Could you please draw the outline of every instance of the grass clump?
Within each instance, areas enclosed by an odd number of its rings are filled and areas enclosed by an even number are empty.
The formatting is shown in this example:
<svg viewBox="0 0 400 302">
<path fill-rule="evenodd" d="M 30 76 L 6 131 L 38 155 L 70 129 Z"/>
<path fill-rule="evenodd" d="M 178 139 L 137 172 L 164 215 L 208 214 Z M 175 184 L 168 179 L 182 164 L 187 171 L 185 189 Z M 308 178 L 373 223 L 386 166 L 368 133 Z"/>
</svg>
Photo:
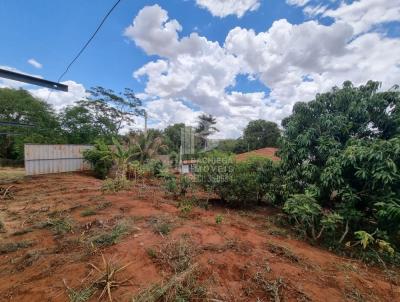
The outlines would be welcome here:
<svg viewBox="0 0 400 302">
<path fill-rule="evenodd" d="M 221 214 L 217 214 L 219 215 L 216 215 L 215 220 L 217 225 L 218 225 L 222 224 L 223 220 L 223 216 Z"/>
<path fill-rule="evenodd" d="M 67 289 L 67 294 L 70 302 L 85 302 L 89 300 L 93 294 L 94 293 L 94 289 L 89 287 L 90 288 L 85 288 L 81 290 L 77 290 L 70 288 Z"/>
<path fill-rule="evenodd" d="M 172 228 L 173 227 L 171 222 L 166 218 L 162 217 L 158 218 L 152 218 L 154 219 L 150 220 L 150 223 L 153 229 L 154 233 L 159 234 L 162 236 L 166 236 L 167 235 L 171 232 Z"/>
<path fill-rule="evenodd" d="M 184 271 L 176 274 L 169 278 L 169 281 L 165 283 L 157 283 L 141 291 L 133 297 L 132 301 L 137 302 L 162 301 L 166 302 L 187 301 L 202 301 L 206 300 L 207 294 L 207 289 L 203 285 L 199 283 L 198 278 L 200 272 L 197 265 L 193 265 Z"/>
<path fill-rule="evenodd" d="M 129 263 L 123 266 L 119 266 L 109 259 L 105 259 L 104 255 L 102 255 L 102 268 L 90 263 L 89 264 L 98 274 L 93 284 L 93 285 L 101 290 L 99 297 L 99 301 L 100 300 L 107 295 L 110 302 L 112 302 L 112 296 L 111 291 L 116 288 L 126 285 L 129 280 L 130 279 L 126 279 L 122 281 L 117 280 L 116 275 L 120 272 L 124 270 L 129 264 Z"/>
<path fill-rule="evenodd" d="M 59 218 L 49 219 L 43 224 L 39 227 L 50 228 L 53 232 L 53 233 L 57 235 L 61 235 L 67 233 L 72 232 L 73 228 L 73 223 L 71 219 L 67 217 L 63 217 L 65 218 Z"/>
<path fill-rule="evenodd" d="M 152 250 L 151 255 L 154 261 L 161 265 L 166 266 L 172 270 L 176 273 L 182 272 L 188 269 L 192 263 L 192 259 L 195 253 L 195 250 L 191 242 L 186 238 L 182 238 L 178 240 L 173 240 L 169 241 L 164 244 L 157 250 Z"/>
<path fill-rule="evenodd" d="M 97 214 L 96 210 L 92 209 L 93 208 L 89 208 L 84 210 L 79 214 L 83 217 L 85 217 L 95 215 Z"/>
<path fill-rule="evenodd" d="M 114 226 L 112 230 L 99 235 L 94 237 L 91 242 L 96 246 L 102 247 L 109 246 L 116 244 L 123 237 L 129 234 L 131 230 L 129 224 L 125 221 L 123 221 Z"/>
<path fill-rule="evenodd" d="M 0 244 L 0 254 L 12 253 L 20 249 L 26 248 L 32 246 L 33 246 L 34 242 L 32 241 L 23 241 L 19 242 L 14 242 L 2 244 Z"/>
<path fill-rule="evenodd" d="M 96 206 L 96 210 L 100 211 L 112 206 L 112 202 L 108 201 L 105 201 Z"/>
</svg>

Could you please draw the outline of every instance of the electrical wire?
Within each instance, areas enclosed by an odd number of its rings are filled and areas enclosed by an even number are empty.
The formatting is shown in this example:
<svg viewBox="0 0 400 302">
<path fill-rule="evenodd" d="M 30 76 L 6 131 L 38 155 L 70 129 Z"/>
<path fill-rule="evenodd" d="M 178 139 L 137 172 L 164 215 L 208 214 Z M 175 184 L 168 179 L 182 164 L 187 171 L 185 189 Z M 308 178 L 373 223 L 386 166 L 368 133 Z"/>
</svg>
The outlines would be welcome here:
<svg viewBox="0 0 400 302">
<path fill-rule="evenodd" d="M 64 71 L 59 77 L 57 81 L 58 82 L 67 74 L 70 68 L 77 60 L 89 45 L 101 28 L 109 16 L 122 0 L 119 0 L 115 2 L 115 3 L 108 11 L 99 24 L 96 29 L 88 40 L 73 59 L 68 65 Z M 50 90 L 46 100 L 47 103 L 53 91 L 51 90 Z"/>
<path fill-rule="evenodd" d="M 107 19 L 113 11 L 118 5 L 122 0 L 118 0 L 111 8 L 103 18 L 102 20 L 94 32 L 89 39 L 81 49 L 70 63 L 65 70 L 60 76 L 57 81 L 58 82 L 61 80 L 64 75 L 68 72 L 70 68 L 80 56 L 88 46 L 90 43 L 94 38 L 101 28 Z"/>
</svg>

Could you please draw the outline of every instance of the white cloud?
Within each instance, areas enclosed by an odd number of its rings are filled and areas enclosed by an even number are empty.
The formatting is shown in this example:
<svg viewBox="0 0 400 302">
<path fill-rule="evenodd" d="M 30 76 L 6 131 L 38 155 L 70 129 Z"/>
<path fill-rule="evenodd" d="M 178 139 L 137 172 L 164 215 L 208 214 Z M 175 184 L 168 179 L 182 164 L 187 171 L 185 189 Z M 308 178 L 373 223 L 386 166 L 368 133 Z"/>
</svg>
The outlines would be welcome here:
<svg viewBox="0 0 400 302">
<path fill-rule="evenodd" d="M 144 7 L 125 31 L 125 35 L 150 55 L 156 55 L 160 58 L 146 64 L 134 72 L 134 77 L 146 80 L 145 95 L 153 101 L 147 106 L 153 118 L 160 127 L 175 122 L 192 122 L 198 114 L 192 107 L 216 116 L 221 130 L 215 137 L 237 137 L 249 120 L 260 118 L 280 122 L 285 116 L 289 115 L 295 102 L 312 100 L 316 93 L 326 91 L 335 85 L 340 85 L 346 80 L 351 80 L 357 85 L 362 84 L 371 79 L 383 82 L 385 89 L 397 83 L 400 78 L 400 39 L 387 37 L 378 33 L 359 33 L 353 22 L 344 17 L 330 25 L 323 25 L 314 20 L 295 25 L 283 19 L 275 21 L 267 31 L 257 33 L 253 30 L 235 27 L 227 35 L 223 46 L 195 33 L 182 37 L 178 36 L 182 28 L 177 20 L 169 20 L 167 12 L 159 6 Z M 250 79 L 258 79 L 272 91 L 268 94 L 258 91 L 244 93 L 235 88 L 237 75 L 243 75 Z M 382 22 L 389 19 L 385 15 Z M 375 24 L 381 23 L 376 19 Z M 186 103 L 192 104 L 189 108 Z"/>
<path fill-rule="evenodd" d="M 68 85 L 68 92 L 57 91 L 46 88 L 38 88 L 38 86 L 31 85 L 26 83 L 5 79 L 0 79 L 0 88 L 11 88 L 16 89 L 21 88 L 25 89 L 30 92 L 33 96 L 41 99 L 48 102 L 50 104 L 57 110 L 59 110 L 67 106 L 72 105 L 77 101 L 82 100 L 86 96 L 87 96 L 85 87 L 81 84 L 70 80 L 62 82 L 62 84 Z M 9 70 L 21 73 L 28 74 L 12 67 L 6 66 L 0 66 L 0 68 Z M 30 75 L 36 77 L 42 78 L 41 76 L 29 74 Z"/>
<path fill-rule="evenodd" d="M 310 2 L 310 0 L 286 0 L 286 3 L 289 5 L 301 7 L 304 6 Z"/>
<path fill-rule="evenodd" d="M 64 108 L 67 106 L 72 105 L 77 101 L 79 101 L 86 97 L 87 95 L 85 87 L 81 84 L 77 83 L 74 81 L 69 80 L 60 83 L 68 85 L 68 92 L 57 91 L 55 90 L 51 90 L 47 88 L 41 88 L 27 89 L 31 94 L 36 97 L 46 101 L 50 104 L 57 110 Z"/>
<path fill-rule="evenodd" d="M 33 58 L 32 58 L 27 61 L 27 62 L 34 67 L 38 69 L 40 69 L 44 66 L 43 65 Z"/>
<path fill-rule="evenodd" d="M 221 17 L 225 17 L 229 15 L 235 15 L 240 19 L 246 12 L 250 11 L 254 11 L 258 9 L 260 5 L 260 0 L 196 0 L 197 5 L 203 8 L 208 9 L 213 16 Z"/>
<path fill-rule="evenodd" d="M 393 21 L 400 21 L 400 0 L 360 0 L 358 1 L 354 1 L 350 3 L 343 1 L 339 7 L 335 9 L 328 9 L 322 5 L 305 7 L 305 11 L 308 15 L 315 16 L 320 15 L 333 18 L 337 21 L 341 21 L 351 25 L 354 29 L 355 34 L 363 33 L 372 29 L 375 25 Z M 297 2 L 302 0 L 293 0 Z"/>
</svg>

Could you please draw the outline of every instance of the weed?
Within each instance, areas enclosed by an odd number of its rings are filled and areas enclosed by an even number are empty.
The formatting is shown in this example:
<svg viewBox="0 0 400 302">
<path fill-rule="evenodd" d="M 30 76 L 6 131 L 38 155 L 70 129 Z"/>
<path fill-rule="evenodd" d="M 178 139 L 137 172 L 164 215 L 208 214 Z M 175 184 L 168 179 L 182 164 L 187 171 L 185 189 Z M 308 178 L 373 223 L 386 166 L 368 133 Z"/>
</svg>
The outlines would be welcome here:
<svg viewBox="0 0 400 302">
<path fill-rule="evenodd" d="M 35 250 L 33 251 L 29 251 L 23 256 L 18 258 L 14 261 L 12 262 L 16 264 L 17 269 L 22 270 L 27 267 L 31 266 L 34 262 L 38 260 L 40 256 L 40 251 Z"/>
<path fill-rule="evenodd" d="M 100 211 L 107 208 L 112 206 L 112 202 L 108 201 L 105 201 L 96 206 L 96 210 L 99 210 Z"/>
<path fill-rule="evenodd" d="M 153 218 L 150 222 L 150 223 L 152 226 L 154 233 L 159 234 L 162 236 L 168 235 L 171 232 L 172 226 L 171 222 L 166 218 L 163 217 L 159 218 Z"/>
<path fill-rule="evenodd" d="M 217 214 L 219 215 L 216 215 L 215 220 L 216 224 L 220 225 L 221 223 L 222 225 L 223 220 L 223 216 L 221 214 Z"/>
<path fill-rule="evenodd" d="M 166 302 L 187 301 L 205 301 L 207 296 L 207 291 L 198 281 L 199 271 L 197 265 L 193 265 L 186 270 L 170 277 L 168 283 L 157 283 L 141 291 L 133 298 L 132 302 L 147 302 L 162 301 Z"/>
<path fill-rule="evenodd" d="M 194 205 L 192 201 L 188 199 L 183 199 L 185 200 L 180 201 L 178 205 L 178 206 L 180 210 L 182 218 L 183 217 L 187 217 L 190 213 L 192 210 Z"/>
<path fill-rule="evenodd" d="M 284 283 L 282 278 L 279 278 L 273 281 L 268 280 L 263 272 L 257 272 L 254 277 L 254 280 L 258 286 L 260 286 L 264 291 L 265 292 L 270 295 L 274 302 L 278 302 L 282 301 L 281 297 L 279 292 L 280 288 Z"/>
<path fill-rule="evenodd" d="M 83 217 L 95 215 L 98 213 L 94 210 L 95 209 L 89 208 L 84 210 L 79 214 Z"/>
<path fill-rule="evenodd" d="M 20 242 L 14 242 L 2 244 L 0 244 L 0 254 L 4 254 L 14 252 L 20 249 L 22 249 L 28 247 L 33 246 L 34 242 L 32 241 L 22 241 Z"/>
<path fill-rule="evenodd" d="M 65 286 L 67 290 L 67 294 L 70 302 L 85 302 L 89 300 L 95 291 L 96 290 L 92 287 L 89 287 L 78 290 L 68 287 L 65 280 L 63 280 Z"/>
<path fill-rule="evenodd" d="M 190 241 L 184 238 L 179 239 L 181 240 L 173 240 L 166 243 L 162 246 L 156 254 L 155 260 L 159 262 L 160 264 L 169 266 L 175 273 L 179 273 L 184 271 L 189 268 L 195 251 Z"/>
<path fill-rule="evenodd" d="M 69 289 L 67 289 L 67 291 L 68 297 L 70 302 L 84 302 L 88 301 L 93 294 L 94 293 L 94 289 L 92 288 L 85 288 L 81 290 Z"/>
<path fill-rule="evenodd" d="M 116 277 L 117 274 L 125 269 L 125 268 L 131 264 L 127 264 L 121 267 L 112 262 L 113 261 L 109 259 L 105 259 L 104 255 L 102 255 L 102 261 L 103 267 L 101 268 L 91 263 L 88 264 L 98 273 L 98 276 L 94 282 L 94 286 L 100 288 L 101 292 L 99 296 L 99 300 L 107 295 L 108 295 L 109 301 L 112 302 L 112 298 L 111 291 L 116 288 L 126 285 L 129 279 L 124 280 L 119 282 Z"/>
<path fill-rule="evenodd" d="M 157 257 L 157 252 L 152 248 L 147 248 L 146 251 L 149 257 L 153 259 L 156 259 Z"/>
<path fill-rule="evenodd" d="M 108 178 L 104 180 L 101 187 L 101 191 L 104 193 L 113 193 L 118 192 L 124 190 L 128 190 L 131 186 L 131 182 L 128 180 L 124 178 L 119 177 L 114 179 Z"/>
<path fill-rule="evenodd" d="M 65 234 L 66 233 L 71 232 L 73 228 L 71 219 L 67 218 L 58 218 L 54 219 L 49 219 L 43 224 L 38 227 L 45 227 L 49 228 L 57 235 Z"/>
<path fill-rule="evenodd" d="M 281 246 L 275 245 L 268 243 L 267 246 L 267 250 L 274 254 L 278 256 L 283 257 L 287 259 L 292 262 L 296 262 L 299 263 L 301 259 L 290 251 L 288 248 Z"/>
<path fill-rule="evenodd" d="M 116 244 L 122 237 L 126 235 L 130 232 L 130 228 L 126 221 L 123 221 L 114 226 L 114 227 L 110 232 L 106 232 L 95 237 L 91 241 L 94 245 L 102 247 L 109 246 Z"/>
</svg>

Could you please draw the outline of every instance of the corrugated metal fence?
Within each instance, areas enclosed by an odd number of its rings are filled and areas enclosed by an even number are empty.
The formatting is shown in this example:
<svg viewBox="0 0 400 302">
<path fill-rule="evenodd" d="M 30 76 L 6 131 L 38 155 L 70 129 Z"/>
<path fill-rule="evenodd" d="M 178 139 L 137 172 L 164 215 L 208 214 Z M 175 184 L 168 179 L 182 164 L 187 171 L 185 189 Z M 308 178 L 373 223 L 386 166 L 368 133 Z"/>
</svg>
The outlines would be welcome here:
<svg viewBox="0 0 400 302">
<path fill-rule="evenodd" d="M 93 147 L 90 145 L 54 145 L 32 144 L 25 144 L 24 155 L 25 153 L 25 167 L 26 175 L 32 175 L 56 173 L 75 171 L 90 170 L 90 165 L 84 161 L 82 152 Z"/>
</svg>

